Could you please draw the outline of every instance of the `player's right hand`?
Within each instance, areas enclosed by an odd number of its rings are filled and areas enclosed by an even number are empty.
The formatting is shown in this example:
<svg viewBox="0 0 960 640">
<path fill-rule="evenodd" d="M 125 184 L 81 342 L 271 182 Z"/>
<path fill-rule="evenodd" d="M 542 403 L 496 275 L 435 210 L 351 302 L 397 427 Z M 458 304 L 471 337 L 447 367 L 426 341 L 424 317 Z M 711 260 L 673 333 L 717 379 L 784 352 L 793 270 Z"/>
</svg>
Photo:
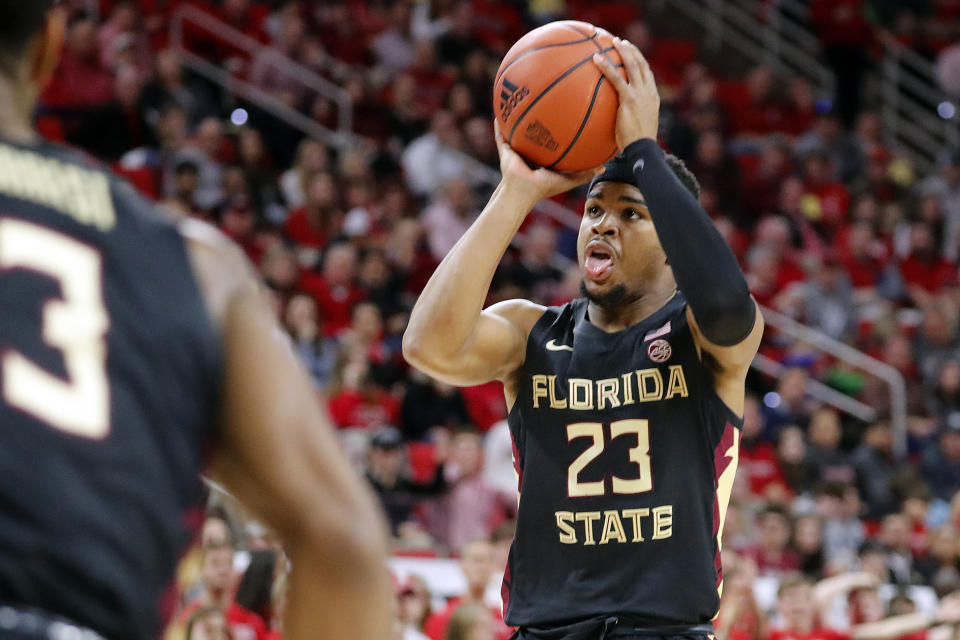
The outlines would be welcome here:
<svg viewBox="0 0 960 640">
<path fill-rule="evenodd" d="M 600 168 L 572 173 L 559 173 L 543 168 L 531 169 L 523 158 L 511 148 L 501 135 L 499 122 L 495 119 L 494 126 L 502 176 L 502 185 L 524 199 L 529 199 L 531 206 L 541 200 L 570 190 L 591 180 Z"/>
<path fill-rule="evenodd" d="M 621 151 L 631 143 L 642 138 L 656 139 L 659 121 L 660 98 L 653 74 L 647 61 L 637 47 L 628 41 L 615 37 L 613 42 L 623 62 L 627 77 L 626 81 L 607 57 L 595 53 L 593 61 L 612 85 L 617 90 L 619 99 L 616 128 L 616 139 L 618 147 Z"/>
</svg>

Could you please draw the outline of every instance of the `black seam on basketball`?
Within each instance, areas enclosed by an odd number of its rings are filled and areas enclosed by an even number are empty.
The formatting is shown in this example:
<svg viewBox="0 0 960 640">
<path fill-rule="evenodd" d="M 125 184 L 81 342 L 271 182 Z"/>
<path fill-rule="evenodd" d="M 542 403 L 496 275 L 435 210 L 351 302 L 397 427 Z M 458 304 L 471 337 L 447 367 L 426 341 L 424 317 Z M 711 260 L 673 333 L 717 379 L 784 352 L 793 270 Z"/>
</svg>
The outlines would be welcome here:
<svg viewBox="0 0 960 640">
<path fill-rule="evenodd" d="M 498 83 L 501 77 L 505 74 L 507 70 L 523 57 L 534 52 L 550 48 L 584 43 L 592 40 L 594 36 L 583 37 L 579 40 L 559 43 L 553 43 L 526 50 L 519 54 L 507 64 L 507 66 L 500 70 L 495 78 L 494 84 Z M 575 30 L 579 34 L 583 36 L 582 32 Z"/>
<path fill-rule="evenodd" d="M 590 39 L 596 38 L 599 34 L 599 30 L 595 27 L 592 34 L 587 34 L 579 29 L 575 26 L 570 24 L 562 24 L 563 27 L 574 31 L 581 35 L 585 35 Z"/>
<path fill-rule="evenodd" d="M 508 144 L 511 143 L 517 128 L 532 108 L 553 88 L 565 78 L 585 64 L 585 63 L 590 62 L 595 54 L 590 55 L 570 67 L 562 74 L 555 79 L 537 95 L 517 119 L 513 126 L 507 139 Z M 601 51 L 602 54 L 614 47 L 610 47 Z"/>
<path fill-rule="evenodd" d="M 560 156 L 546 168 L 552 169 L 565 158 L 575 145 L 585 128 L 591 114 L 600 89 L 605 79 L 602 75 L 596 85 L 587 110 L 574 137 L 570 143 Z"/>
</svg>

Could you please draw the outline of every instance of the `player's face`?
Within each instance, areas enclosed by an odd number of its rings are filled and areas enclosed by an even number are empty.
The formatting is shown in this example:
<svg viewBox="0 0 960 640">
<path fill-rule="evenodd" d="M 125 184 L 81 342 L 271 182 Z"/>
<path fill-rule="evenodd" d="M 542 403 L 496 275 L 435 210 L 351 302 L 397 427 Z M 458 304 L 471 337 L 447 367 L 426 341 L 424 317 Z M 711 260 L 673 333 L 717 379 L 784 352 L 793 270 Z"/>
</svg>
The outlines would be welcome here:
<svg viewBox="0 0 960 640">
<path fill-rule="evenodd" d="M 594 186 L 588 196 L 578 236 L 578 258 L 583 278 L 583 287 L 588 298 L 602 306 L 619 306 L 638 299 L 666 266 L 666 257 L 660 244 L 642 193 L 632 185 L 614 182 L 601 182 Z"/>
</svg>

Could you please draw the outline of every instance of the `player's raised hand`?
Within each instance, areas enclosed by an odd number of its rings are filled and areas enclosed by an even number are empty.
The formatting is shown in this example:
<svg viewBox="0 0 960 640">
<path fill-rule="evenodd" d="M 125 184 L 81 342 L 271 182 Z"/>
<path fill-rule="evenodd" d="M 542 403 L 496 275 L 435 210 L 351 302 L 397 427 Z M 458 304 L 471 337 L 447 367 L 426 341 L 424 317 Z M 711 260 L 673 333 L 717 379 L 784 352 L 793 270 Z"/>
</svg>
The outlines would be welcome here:
<svg viewBox="0 0 960 640">
<path fill-rule="evenodd" d="M 520 155 L 516 153 L 504 139 L 500 131 L 499 122 L 495 119 L 494 124 L 496 141 L 504 184 L 535 203 L 541 200 L 570 190 L 589 181 L 596 173 L 597 169 L 589 170 L 573 173 L 559 173 L 543 168 L 531 169 Z"/>
<path fill-rule="evenodd" d="M 595 53 L 593 60 L 607 79 L 618 92 L 619 100 L 616 129 L 616 139 L 618 147 L 622 150 L 631 143 L 642 138 L 656 139 L 658 129 L 660 98 L 652 72 L 648 63 L 637 47 L 630 42 L 614 37 L 614 45 L 622 60 L 627 76 L 626 81 L 608 57 Z"/>
</svg>

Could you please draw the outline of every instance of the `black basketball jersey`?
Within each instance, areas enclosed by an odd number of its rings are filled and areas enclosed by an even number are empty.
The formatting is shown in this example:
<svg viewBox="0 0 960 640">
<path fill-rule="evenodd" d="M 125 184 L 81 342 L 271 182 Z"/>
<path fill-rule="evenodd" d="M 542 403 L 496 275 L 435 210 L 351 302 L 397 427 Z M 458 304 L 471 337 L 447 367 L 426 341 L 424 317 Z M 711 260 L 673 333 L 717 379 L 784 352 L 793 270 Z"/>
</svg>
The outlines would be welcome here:
<svg viewBox="0 0 960 640">
<path fill-rule="evenodd" d="M 110 638 L 155 639 L 159 633 L 161 600 L 189 536 L 187 519 L 195 516 L 202 489 L 198 475 L 214 421 L 221 377 L 220 338 L 205 308 L 180 233 L 126 182 L 114 178 L 76 153 L 50 144 L 27 146 L 0 142 L 0 447 L 0 604 L 34 607 L 69 618 Z"/>
<path fill-rule="evenodd" d="M 717 614 L 722 577 L 719 537 L 737 463 L 741 420 L 720 400 L 698 356 L 686 315 L 686 302 L 679 292 L 663 307 L 638 324 L 610 334 L 589 323 L 585 299 L 547 309 L 529 335 L 525 362 L 518 374 L 516 399 L 508 419 L 514 442 L 520 492 L 518 524 L 502 589 L 508 624 L 546 628 L 598 616 L 625 615 L 651 625 L 709 623 Z"/>
</svg>

